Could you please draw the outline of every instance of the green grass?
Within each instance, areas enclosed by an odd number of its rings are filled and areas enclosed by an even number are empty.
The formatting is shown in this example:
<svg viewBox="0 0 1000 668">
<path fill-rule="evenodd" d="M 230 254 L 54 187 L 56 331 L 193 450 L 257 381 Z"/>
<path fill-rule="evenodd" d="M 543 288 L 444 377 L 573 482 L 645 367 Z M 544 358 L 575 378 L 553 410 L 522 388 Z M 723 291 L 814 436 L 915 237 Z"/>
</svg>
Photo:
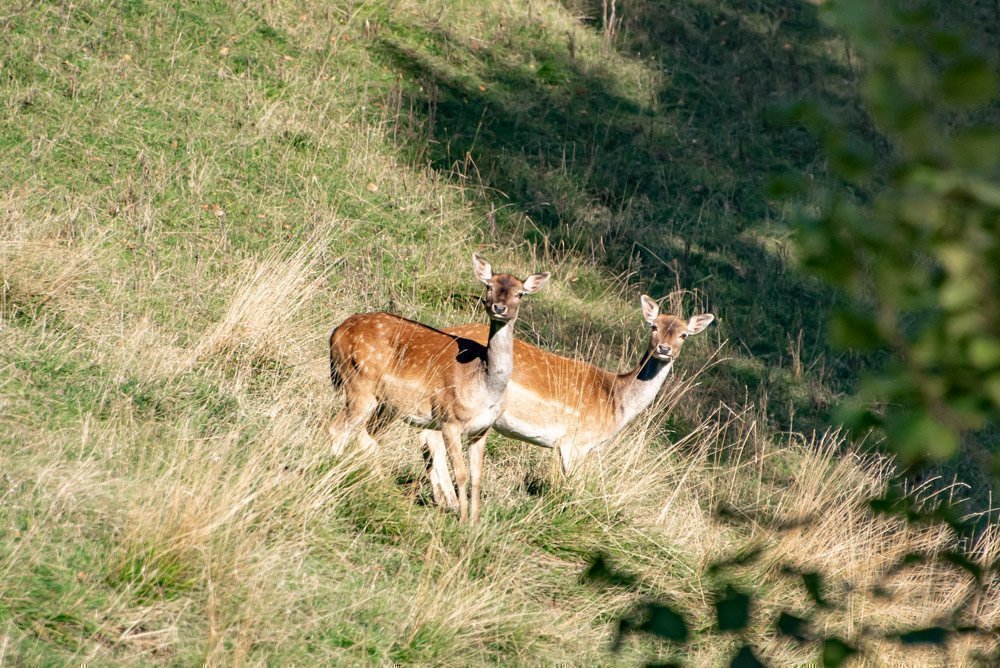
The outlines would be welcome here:
<svg viewBox="0 0 1000 668">
<path fill-rule="evenodd" d="M 815 660 L 815 653 L 778 640 L 768 614 L 809 599 L 776 571 L 782 563 L 832 568 L 861 624 L 887 628 L 898 619 L 929 620 L 942 609 L 936 592 L 965 590 L 961 576 L 927 569 L 907 575 L 913 596 L 894 602 L 871 601 L 864 588 L 906 551 L 950 544 L 948 536 L 870 516 L 862 494 L 885 483 L 886 469 L 831 445 L 785 437 L 779 430 L 813 428 L 865 362 L 827 349 L 821 323 L 837 298 L 795 271 L 785 209 L 763 193 L 770 176 L 793 167 L 827 179 L 814 139 L 773 122 L 767 110 L 782 96 L 813 88 L 851 117 L 861 114 L 844 44 L 820 25 L 811 4 L 747 5 L 710 0 L 628 7 L 619 40 L 606 43 L 587 3 L 206 3 L 86 0 L 71 5 L 29 4 L 0 16 L 7 45 L 0 62 L 0 584 L 0 664 L 433 664 L 628 665 L 680 657 L 694 665 L 724 664 L 736 645 L 703 635 L 680 649 L 637 637 L 609 652 L 616 621 L 650 596 L 689 610 L 694 629 L 711 627 L 712 563 L 758 542 L 774 548 L 772 562 L 747 565 L 735 576 L 761 596 L 752 631 L 775 664 Z M 482 525 L 468 528 L 432 504 L 412 429 L 390 428 L 375 463 L 329 460 L 324 426 L 341 401 L 330 391 L 325 348 L 328 330 L 351 313 L 384 308 L 440 326 L 479 319 L 480 290 L 468 267 L 472 249 L 518 274 L 550 269 L 554 281 L 525 307 L 518 332 L 534 343 L 618 369 L 634 365 L 644 346 L 638 294 L 665 296 L 671 309 L 714 311 L 719 325 L 684 349 L 672 395 L 572 480 L 562 480 L 547 451 L 490 436 Z M 634 586 L 605 588 L 580 579 L 594 552 L 635 575 Z M 831 519 L 804 537 L 779 526 L 804 508 Z M 818 625 L 849 638 L 849 623 L 835 610 L 817 615 Z M 898 648 L 887 643 L 867 648 L 871 661 L 899 659 Z M 976 644 L 971 637 L 951 648 L 957 662 Z M 725 520 L 716 511 L 727 504 L 747 512 Z"/>
<path fill-rule="evenodd" d="M 822 322 L 838 297 L 795 271 L 788 255 L 788 232 L 781 203 L 765 199 L 768 180 L 792 167 L 826 180 L 818 144 L 796 129 L 770 121 L 779 102 L 808 90 L 855 119 L 860 103 L 843 62 L 844 42 L 822 27 L 810 4 L 788 4 L 781 19 L 760 7 L 748 12 L 720 2 L 634 8 L 621 51 L 646 54 L 647 60 L 621 58 L 580 24 L 548 29 L 543 17 L 510 16 L 503 22 L 438 19 L 428 12 L 417 19 L 388 17 L 376 40 L 375 52 L 400 75 L 402 121 L 409 134 L 403 149 L 424 151 L 416 156 L 445 171 L 456 168 L 497 195 L 497 227 L 538 244 L 566 247 L 596 258 L 612 272 L 634 272 L 656 293 L 679 286 L 694 288 L 687 309 L 707 305 L 720 313 L 719 331 L 759 363 L 748 386 L 770 381 L 769 367 L 789 365 L 793 354 L 825 370 L 821 382 L 839 392 L 850 387 L 860 367 L 856 358 L 838 355 L 826 346 Z M 784 395 L 768 407 L 777 425 L 810 429 L 822 424 L 826 401 L 815 401 L 803 378 L 780 382 L 780 392 L 801 396 L 791 409 Z M 778 34 L 761 40 L 757 33 Z"/>
</svg>

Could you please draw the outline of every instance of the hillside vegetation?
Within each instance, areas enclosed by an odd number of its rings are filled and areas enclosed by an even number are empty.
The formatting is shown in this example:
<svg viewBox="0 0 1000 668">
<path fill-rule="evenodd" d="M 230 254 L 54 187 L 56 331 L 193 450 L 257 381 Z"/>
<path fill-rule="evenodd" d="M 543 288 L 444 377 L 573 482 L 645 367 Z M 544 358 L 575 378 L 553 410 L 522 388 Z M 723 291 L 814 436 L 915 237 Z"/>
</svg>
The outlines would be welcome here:
<svg viewBox="0 0 1000 668">
<path fill-rule="evenodd" d="M 833 399 L 852 384 L 865 359 L 827 349 L 822 322 L 838 296 L 794 271 L 784 205 L 765 197 L 767 179 L 792 168 L 829 180 L 816 140 L 772 120 L 767 110 L 784 96 L 812 92 L 864 126 L 855 88 L 856 60 L 843 40 L 822 26 L 811 3 L 698 0 L 649 4 L 608 40 L 598 22 L 600 3 L 517 0 L 182 2 L 80 0 L 66 3 L 23 3 L 0 10 L 0 471 L 0 664 L 511 664 L 636 665 L 648 661 L 723 666 L 745 642 L 769 665 L 817 664 L 817 648 L 783 639 L 775 630 L 777 610 L 800 609 L 820 632 L 857 644 L 867 665 L 962 665 L 995 648 L 995 640 L 971 634 L 934 649 L 903 647 L 891 634 L 902 627 L 932 626 L 975 590 L 968 571 L 935 561 L 896 567 L 909 554 L 960 548 L 979 564 L 1000 558 L 995 529 L 961 542 L 944 527 L 913 526 L 871 512 L 866 502 L 893 474 L 890 464 L 820 430 Z M 413 428 L 390 428 L 375 462 L 330 459 L 323 427 L 342 403 L 330 386 L 325 345 L 329 329 L 351 313 L 384 309 L 437 326 L 484 320 L 469 258 L 473 249 L 518 275 L 551 270 L 552 283 L 521 310 L 519 334 L 533 343 L 620 371 L 637 363 L 646 343 L 638 296 L 647 291 L 684 316 L 711 310 L 718 323 L 688 344 L 661 401 L 571 480 L 562 479 L 549 451 L 490 435 L 481 524 L 470 528 L 432 504 Z M 611 651 L 618 620 L 652 597 L 686 610 L 696 635 L 682 648 L 636 636 Z M 736 560 L 729 570 L 756 602 L 744 634 L 712 635 L 719 563 L 762 547 L 764 558 Z M 961 624 L 998 628 L 1000 605 L 995 585 L 969 602 Z M 631 578 L 581 578 L 596 553 Z M 819 595 L 801 573 L 824 572 Z"/>
</svg>

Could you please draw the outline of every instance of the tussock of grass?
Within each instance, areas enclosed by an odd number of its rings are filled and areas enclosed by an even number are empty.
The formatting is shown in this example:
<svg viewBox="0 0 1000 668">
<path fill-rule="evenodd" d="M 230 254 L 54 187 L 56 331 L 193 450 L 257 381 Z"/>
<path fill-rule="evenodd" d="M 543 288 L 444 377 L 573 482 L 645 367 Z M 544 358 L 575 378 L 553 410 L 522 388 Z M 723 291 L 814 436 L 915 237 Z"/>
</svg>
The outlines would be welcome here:
<svg viewBox="0 0 1000 668">
<path fill-rule="evenodd" d="M 67 306 L 74 292 L 80 292 L 88 278 L 92 278 L 99 265 L 101 239 L 71 247 L 51 239 L 26 240 L 17 238 L 17 233 L 11 229 L 2 233 L 3 241 L 0 248 L 0 322 L 35 317 L 42 308 L 58 308 Z"/>
<path fill-rule="evenodd" d="M 316 241 L 306 243 L 286 260 L 269 258 L 257 263 L 254 269 L 236 289 L 223 317 L 205 333 L 194 347 L 190 360 L 192 364 L 207 357 L 227 359 L 238 355 L 258 360 L 279 359 L 301 359 L 304 342 L 295 340 L 292 326 L 301 310 L 315 297 L 318 287 L 317 267 L 322 249 Z"/>
</svg>

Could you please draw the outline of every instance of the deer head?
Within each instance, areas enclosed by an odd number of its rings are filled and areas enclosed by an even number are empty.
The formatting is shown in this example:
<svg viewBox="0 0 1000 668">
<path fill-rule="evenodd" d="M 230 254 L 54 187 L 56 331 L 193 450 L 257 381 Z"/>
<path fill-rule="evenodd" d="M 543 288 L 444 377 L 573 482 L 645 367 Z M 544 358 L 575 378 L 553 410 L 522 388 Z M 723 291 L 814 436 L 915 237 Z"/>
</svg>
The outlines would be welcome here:
<svg viewBox="0 0 1000 668">
<path fill-rule="evenodd" d="M 674 315 L 659 313 L 659 307 L 653 299 L 644 294 L 640 298 L 644 320 L 651 326 L 649 350 L 649 354 L 660 361 L 669 362 L 676 360 L 685 341 L 689 336 L 700 333 L 715 319 L 713 314 L 700 314 L 686 320 Z"/>
<path fill-rule="evenodd" d="M 508 323 L 516 320 L 522 299 L 525 295 L 534 293 L 543 288 L 547 283 L 550 277 L 548 272 L 531 275 L 523 281 L 512 275 L 504 273 L 493 274 L 490 263 L 477 253 L 473 253 L 472 258 L 474 271 L 479 280 L 486 285 L 486 306 L 488 315 L 492 320 Z"/>
</svg>

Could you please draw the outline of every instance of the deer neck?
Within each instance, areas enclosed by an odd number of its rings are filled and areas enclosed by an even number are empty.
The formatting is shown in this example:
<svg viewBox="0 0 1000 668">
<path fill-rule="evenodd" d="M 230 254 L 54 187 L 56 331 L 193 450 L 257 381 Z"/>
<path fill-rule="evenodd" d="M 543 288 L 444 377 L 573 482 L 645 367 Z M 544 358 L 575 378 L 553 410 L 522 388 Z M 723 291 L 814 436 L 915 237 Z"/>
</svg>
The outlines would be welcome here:
<svg viewBox="0 0 1000 668">
<path fill-rule="evenodd" d="M 672 368 L 672 363 L 660 360 L 647 352 L 639 366 L 630 372 L 617 376 L 616 389 L 618 429 L 620 430 L 653 402 L 657 396 Z"/>
<path fill-rule="evenodd" d="M 513 325 L 511 321 L 503 322 L 491 319 L 489 333 L 486 350 L 487 354 L 486 365 L 486 389 L 494 396 L 502 396 L 511 377 L 513 368 L 513 356 L 514 340 Z"/>
</svg>

